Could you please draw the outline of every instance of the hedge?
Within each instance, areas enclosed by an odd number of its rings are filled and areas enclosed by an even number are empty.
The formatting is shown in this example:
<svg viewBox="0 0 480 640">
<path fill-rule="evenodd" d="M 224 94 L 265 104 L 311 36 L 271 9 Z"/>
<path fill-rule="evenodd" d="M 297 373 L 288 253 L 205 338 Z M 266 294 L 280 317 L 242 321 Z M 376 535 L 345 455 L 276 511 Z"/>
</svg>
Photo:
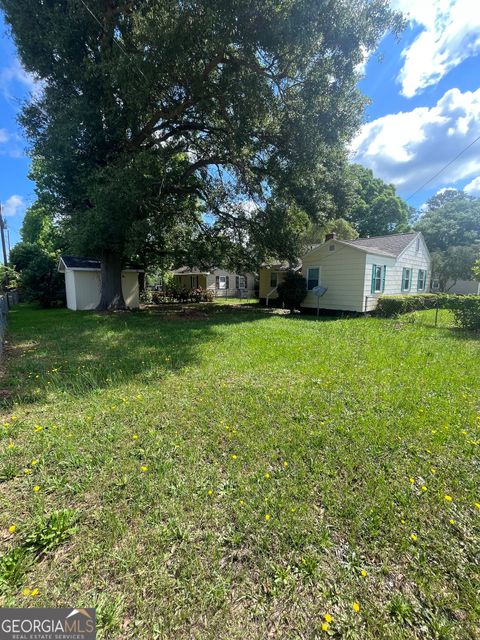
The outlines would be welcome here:
<svg viewBox="0 0 480 640">
<path fill-rule="evenodd" d="M 480 330 L 480 296 L 476 295 L 458 295 L 441 293 L 439 294 L 425 294 L 390 296 L 380 296 L 376 308 L 376 314 L 385 317 L 394 317 L 409 312 L 436 308 L 437 304 L 440 309 L 448 309 L 453 312 L 456 324 L 465 329 L 476 330 Z"/>
</svg>

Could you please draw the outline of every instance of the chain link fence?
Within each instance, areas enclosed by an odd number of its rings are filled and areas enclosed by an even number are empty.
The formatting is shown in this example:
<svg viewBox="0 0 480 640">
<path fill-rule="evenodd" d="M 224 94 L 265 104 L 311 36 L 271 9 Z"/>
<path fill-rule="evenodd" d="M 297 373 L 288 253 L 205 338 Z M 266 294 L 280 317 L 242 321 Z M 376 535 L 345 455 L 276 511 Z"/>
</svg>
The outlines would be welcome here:
<svg viewBox="0 0 480 640">
<path fill-rule="evenodd" d="M 8 322 L 8 312 L 11 307 L 18 303 L 19 300 L 18 291 L 14 290 L 6 293 L 0 294 L 0 352 L 3 351 L 3 344 Z"/>
</svg>

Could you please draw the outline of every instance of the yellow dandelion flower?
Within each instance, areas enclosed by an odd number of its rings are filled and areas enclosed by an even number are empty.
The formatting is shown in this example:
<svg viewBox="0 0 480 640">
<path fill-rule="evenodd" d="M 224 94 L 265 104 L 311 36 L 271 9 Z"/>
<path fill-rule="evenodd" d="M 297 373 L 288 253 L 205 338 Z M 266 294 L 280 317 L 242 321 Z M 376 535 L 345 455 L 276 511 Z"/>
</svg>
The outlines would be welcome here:
<svg viewBox="0 0 480 640">
<path fill-rule="evenodd" d="M 29 596 L 31 592 L 31 590 L 27 587 L 25 587 L 22 592 L 23 596 Z"/>
<path fill-rule="evenodd" d="M 445 501 L 450 502 L 454 501 L 453 500 L 452 496 L 448 495 L 445 495 L 444 497 Z"/>
<path fill-rule="evenodd" d="M 25 468 L 24 470 L 24 474 L 28 475 L 32 473 L 32 470 L 28 468 Z"/>
<path fill-rule="evenodd" d="M 14 443 L 10 441 L 7 446 L 8 446 L 8 449 L 13 449 L 14 447 Z"/>
<path fill-rule="evenodd" d="M 354 602 L 352 605 L 352 607 L 355 612 L 359 612 L 360 610 L 360 606 L 358 602 Z"/>
<path fill-rule="evenodd" d="M 146 471 L 147 473 L 148 467 L 146 465 L 142 465 L 140 468 L 141 472 L 145 473 Z"/>
<path fill-rule="evenodd" d="M 329 624 L 326 622 L 322 624 L 322 631 L 327 631 L 329 628 Z"/>
<path fill-rule="evenodd" d="M 475 507 L 479 509 L 480 509 L 480 504 L 479 502 L 475 502 L 477 503 L 474 503 Z"/>
<path fill-rule="evenodd" d="M 417 535 L 414 533 L 413 532 L 410 536 L 410 537 L 412 540 L 412 541 L 416 542 L 417 540 Z"/>
<path fill-rule="evenodd" d="M 432 474 L 436 474 L 437 470 L 436 468 L 431 468 L 431 472 Z"/>
<path fill-rule="evenodd" d="M 453 525 L 455 524 L 455 520 L 454 519 L 450 519 L 449 522 L 452 526 Z"/>
<path fill-rule="evenodd" d="M 40 425 L 35 425 L 34 430 L 35 432 L 39 432 L 44 428 Z"/>
<path fill-rule="evenodd" d="M 13 524 L 8 528 L 9 533 L 13 534 L 16 530 L 16 526 L 17 525 Z"/>
<path fill-rule="evenodd" d="M 265 520 L 268 522 L 269 521 L 271 517 L 270 514 L 265 514 Z"/>
<path fill-rule="evenodd" d="M 268 479 L 270 478 L 270 474 L 268 473 L 269 472 L 265 473 L 265 478 Z"/>
<path fill-rule="evenodd" d="M 232 454 L 231 457 L 232 460 L 236 460 L 237 459 L 237 455 L 236 454 Z"/>
<path fill-rule="evenodd" d="M 284 467 L 288 467 L 288 463 L 289 465 L 288 461 L 284 461 L 283 463 Z"/>
<path fill-rule="evenodd" d="M 30 596 L 34 597 L 38 595 L 39 595 L 39 590 L 38 588 L 34 588 L 31 592 Z"/>
<path fill-rule="evenodd" d="M 406 523 L 405 519 L 401 519 L 401 524 L 405 524 Z"/>
<path fill-rule="evenodd" d="M 40 487 L 39 485 L 35 485 L 33 488 L 33 492 L 37 493 L 38 492 L 40 491 Z"/>
<path fill-rule="evenodd" d="M 240 499 L 239 502 L 240 505 L 244 505 L 244 500 Z"/>
<path fill-rule="evenodd" d="M 16 421 L 18 419 L 16 415 L 12 415 L 11 419 L 12 421 Z"/>
<path fill-rule="evenodd" d="M 324 616 L 324 618 L 327 623 L 331 623 L 332 621 L 332 616 L 330 614 L 326 613 Z"/>
<path fill-rule="evenodd" d="M 361 575 L 362 577 L 366 577 L 367 575 L 367 574 L 366 570 L 362 569 L 361 571 Z"/>
<path fill-rule="evenodd" d="M 139 436 L 136 434 L 135 434 L 131 437 L 133 437 L 133 440 L 137 440 Z"/>
<path fill-rule="evenodd" d="M 414 478 L 409 478 L 409 481 L 412 485 L 415 481 Z"/>
<path fill-rule="evenodd" d="M 427 492 L 427 488 L 426 485 L 422 485 L 421 490 L 425 492 L 426 490 Z"/>
<path fill-rule="evenodd" d="M 38 460 L 36 459 L 34 459 L 31 461 L 31 465 L 34 466 L 38 464 Z"/>
<path fill-rule="evenodd" d="M 213 490 L 211 489 L 208 490 L 208 495 L 212 495 L 213 494 Z"/>
</svg>

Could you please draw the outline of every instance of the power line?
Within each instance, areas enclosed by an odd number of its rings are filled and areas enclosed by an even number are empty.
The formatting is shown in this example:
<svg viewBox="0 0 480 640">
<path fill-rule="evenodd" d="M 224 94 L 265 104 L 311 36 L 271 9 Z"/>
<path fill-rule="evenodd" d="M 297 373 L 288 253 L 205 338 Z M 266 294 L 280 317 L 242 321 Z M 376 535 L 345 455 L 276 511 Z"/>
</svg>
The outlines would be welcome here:
<svg viewBox="0 0 480 640">
<path fill-rule="evenodd" d="M 113 37 L 113 41 L 123 54 L 134 64 L 145 80 L 147 79 L 141 68 L 139 66 L 136 61 L 131 58 L 131 57 L 125 49 L 115 37 Z M 100 20 L 86 3 L 84 0 L 80 0 L 80 1 L 89 13 L 102 29 L 104 31 L 104 27 Z"/>
<path fill-rule="evenodd" d="M 456 155 L 453 159 L 446 164 L 436 173 L 432 177 L 422 184 L 419 188 L 406 198 L 406 201 L 410 200 L 413 197 L 427 185 L 431 182 L 442 173 L 451 165 L 462 155 L 477 142 L 480 140 L 480 135 L 476 138 Z"/>
</svg>

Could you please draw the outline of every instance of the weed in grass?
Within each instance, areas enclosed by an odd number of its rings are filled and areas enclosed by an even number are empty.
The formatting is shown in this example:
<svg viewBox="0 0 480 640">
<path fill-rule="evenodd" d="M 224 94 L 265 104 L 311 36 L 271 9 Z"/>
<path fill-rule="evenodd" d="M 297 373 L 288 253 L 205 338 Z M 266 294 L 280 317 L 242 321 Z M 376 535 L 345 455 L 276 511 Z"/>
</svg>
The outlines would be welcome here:
<svg viewBox="0 0 480 640">
<path fill-rule="evenodd" d="M 54 549 L 62 544 L 76 532 L 76 523 L 78 519 L 77 510 L 67 508 L 62 510 L 54 511 L 46 517 L 39 517 L 33 524 L 30 532 L 25 535 L 22 543 L 24 548 L 38 555 L 45 554 Z"/>
<path fill-rule="evenodd" d="M 6 552 L 0 559 L 0 594 L 4 595 L 20 588 L 24 581 L 25 577 L 34 564 L 34 556 L 29 550 L 22 547 L 15 547 Z"/>
</svg>

